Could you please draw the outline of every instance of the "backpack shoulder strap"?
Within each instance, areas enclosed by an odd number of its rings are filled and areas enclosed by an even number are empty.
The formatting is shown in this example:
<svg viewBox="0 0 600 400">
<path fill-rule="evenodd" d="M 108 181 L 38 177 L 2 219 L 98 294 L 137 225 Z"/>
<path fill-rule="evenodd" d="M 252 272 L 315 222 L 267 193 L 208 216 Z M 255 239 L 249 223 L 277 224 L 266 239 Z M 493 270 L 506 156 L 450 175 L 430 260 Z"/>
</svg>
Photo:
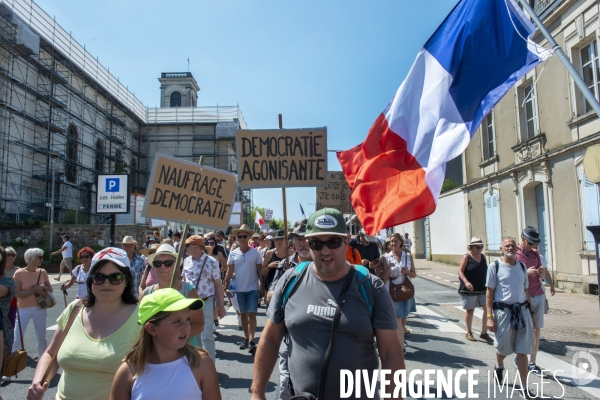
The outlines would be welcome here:
<svg viewBox="0 0 600 400">
<path fill-rule="evenodd" d="M 282 305 L 282 312 L 283 314 L 287 302 L 293 290 L 300 279 L 301 279 L 310 263 L 308 260 L 297 265 L 290 276 L 286 281 L 283 288 Z"/>
<path fill-rule="evenodd" d="M 525 266 L 522 262 L 518 261 L 516 261 L 520 264 L 523 271 L 527 276 L 526 266 L 525 268 Z"/>
<path fill-rule="evenodd" d="M 494 260 L 495 268 L 496 276 L 497 278 L 499 267 L 499 262 L 497 259 L 495 262 Z"/>
<path fill-rule="evenodd" d="M 366 267 L 359 265 L 353 265 L 357 273 L 357 282 L 359 287 L 359 291 L 363 298 L 368 309 L 371 319 L 373 319 L 374 297 L 372 284 L 370 278 L 370 274 Z"/>
</svg>

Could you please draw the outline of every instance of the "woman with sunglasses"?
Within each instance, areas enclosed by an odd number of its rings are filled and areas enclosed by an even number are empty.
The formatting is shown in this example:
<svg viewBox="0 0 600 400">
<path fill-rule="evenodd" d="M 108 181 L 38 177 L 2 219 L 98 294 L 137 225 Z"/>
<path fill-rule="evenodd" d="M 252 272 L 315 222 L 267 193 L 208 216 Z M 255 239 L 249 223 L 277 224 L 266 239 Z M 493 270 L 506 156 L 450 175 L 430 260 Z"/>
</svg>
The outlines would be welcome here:
<svg viewBox="0 0 600 400">
<path fill-rule="evenodd" d="M 72 277 L 68 283 L 61 285 L 61 291 L 64 292 L 76 283 L 78 284 L 78 290 L 77 299 L 84 299 L 87 295 L 87 286 L 86 284 L 93 257 L 95 253 L 94 250 L 88 247 L 85 247 L 79 250 L 77 257 L 81 262 L 82 264 L 74 268 L 72 272 Z"/>
<path fill-rule="evenodd" d="M 177 256 L 177 253 L 173 247 L 167 244 L 162 244 L 155 253 L 148 256 L 148 262 L 154 271 L 157 278 L 157 283 L 146 287 L 141 294 L 140 302 L 144 295 L 149 295 L 157 290 L 171 288 L 171 282 Z M 204 328 L 204 314 L 202 309 L 190 311 L 191 325 L 190 343 L 198 348 L 200 344 L 196 336 L 200 337 L 200 335 Z M 188 282 L 182 282 L 179 278 L 179 273 L 173 283 L 173 288 L 180 292 L 184 297 L 195 299 L 199 297 L 192 283 Z"/>
<path fill-rule="evenodd" d="M 483 308 L 482 326 L 480 338 L 489 343 L 494 342 L 487 332 L 486 285 L 487 272 L 488 268 L 486 257 L 482 254 L 483 244 L 482 240 L 477 237 L 472 237 L 470 244 L 466 247 L 468 251 L 461 260 L 458 271 L 460 283 L 458 291 L 461 297 L 462 307 L 465 312 L 465 323 L 467 327 L 466 339 L 470 341 L 477 341 L 472 333 L 472 326 L 474 309 L 479 306 Z"/>
<path fill-rule="evenodd" d="M 19 268 L 15 263 L 17 256 L 16 250 L 13 247 L 9 246 L 5 248 L 6 256 L 6 265 L 4 271 L 3 278 L 8 278 L 12 279 L 15 273 Z M 13 293 L 10 304 L 10 310 L 9 308 L 8 318 L 11 323 L 11 327 L 15 327 L 16 318 L 16 314 L 17 300 Z M 5 329 L 8 330 L 8 327 L 5 326 Z M 10 332 L 10 336 L 12 337 L 12 332 Z M 7 334 L 5 330 L 5 338 Z M 8 348 L 12 348 L 12 346 Z"/>
<path fill-rule="evenodd" d="M 32 383 L 28 390 L 27 399 L 42 399 L 48 387 L 48 382 L 41 384 L 41 380 L 52 359 L 52 354 L 57 354 L 57 359 L 51 367 L 47 380 L 51 381 L 59 367 L 63 368 L 57 389 L 56 399 L 74 399 L 105 400 L 109 398 L 113 379 L 124 358 L 130 350 L 139 335 L 137 299 L 132 291 L 133 283 L 128 256 L 124 249 L 110 247 L 100 251 L 94 255 L 86 284 L 88 295 L 83 301 L 83 306 L 76 316 L 61 346 L 59 343 L 66 325 L 74 308 L 79 301 L 72 302 L 57 319 L 58 327 L 46 352 L 41 356 L 35 371 Z"/>
<path fill-rule="evenodd" d="M 23 335 L 25 334 L 29 321 L 33 319 L 34 328 L 37 341 L 37 357 L 41 358 L 47 348 L 46 329 L 47 310 L 40 307 L 36 301 L 35 294 L 44 295 L 53 291 L 47 272 L 41 266 L 44 258 L 42 249 L 36 248 L 32 248 L 25 251 L 24 258 L 27 266 L 16 271 L 13 277 L 15 285 L 15 296 L 17 299 Z M 20 347 L 20 331 L 18 326 L 14 326 L 14 339 L 12 351 L 17 351 Z"/>
</svg>

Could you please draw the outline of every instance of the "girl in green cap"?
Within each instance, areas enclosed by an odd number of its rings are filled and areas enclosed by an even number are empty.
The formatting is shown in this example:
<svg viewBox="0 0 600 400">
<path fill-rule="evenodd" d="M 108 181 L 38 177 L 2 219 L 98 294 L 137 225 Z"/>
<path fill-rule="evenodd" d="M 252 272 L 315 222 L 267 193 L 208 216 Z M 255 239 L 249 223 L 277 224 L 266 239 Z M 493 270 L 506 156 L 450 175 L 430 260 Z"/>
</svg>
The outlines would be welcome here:
<svg viewBox="0 0 600 400">
<path fill-rule="evenodd" d="M 118 370 L 112 385 L 111 400 L 160 399 L 221 399 L 217 373 L 214 365 L 207 351 L 192 346 L 189 341 L 191 331 L 190 320 L 190 311 L 203 308 L 203 302 L 199 299 L 187 299 L 176 290 L 170 288 L 158 290 L 143 297 L 139 307 L 139 322 L 143 328 L 137 341 Z"/>
</svg>

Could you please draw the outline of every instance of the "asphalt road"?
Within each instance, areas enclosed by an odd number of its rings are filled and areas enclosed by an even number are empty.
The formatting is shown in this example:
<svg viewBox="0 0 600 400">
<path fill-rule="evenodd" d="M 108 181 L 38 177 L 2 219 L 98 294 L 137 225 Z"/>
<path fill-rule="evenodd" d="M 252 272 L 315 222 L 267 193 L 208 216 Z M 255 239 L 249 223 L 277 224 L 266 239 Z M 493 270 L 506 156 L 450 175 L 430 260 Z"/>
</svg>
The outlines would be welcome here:
<svg viewBox="0 0 600 400">
<path fill-rule="evenodd" d="M 493 346 L 482 341 L 468 342 L 464 337 L 465 331 L 462 321 L 446 314 L 442 307 L 459 305 L 459 299 L 455 290 L 422 278 L 416 278 L 415 283 L 418 312 L 410 316 L 407 324 L 412 331 L 406 338 L 408 345 L 406 359 L 408 373 L 417 370 L 442 370 L 445 375 L 451 370 L 453 379 L 458 370 L 479 370 L 472 374 L 477 381 L 472 390 L 480 398 L 496 398 L 501 399 L 520 398 L 517 391 L 512 392 L 516 369 L 510 357 L 505 362 L 510 384 L 494 396 L 493 386 L 488 386 L 489 378 L 492 374 L 495 358 Z M 248 399 L 253 370 L 253 356 L 237 348 L 243 339 L 243 333 L 238 329 L 235 314 L 230 309 L 216 332 L 217 352 L 217 369 L 222 390 L 222 398 L 228 400 Z M 568 360 L 541 352 L 538 357 L 538 365 L 551 371 L 564 370 L 558 373 L 560 384 L 551 377 L 544 379 L 543 396 L 570 399 L 595 399 L 600 397 L 600 379 L 595 380 L 584 386 L 578 387 L 574 384 L 572 367 Z M 0 387 L 0 393 L 4 399 L 23 399 L 30 384 L 36 363 L 30 359 L 28 366 L 18 377 Z M 53 326 L 64 305 L 61 296 L 59 304 L 48 311 L 47 334 L 49 342 L 54 334 Z M 278 370 L 276 366 L 267 388 L 267 399 L 277 399 Z M 29 354 L 35 356 L 36 343 L 32 325 L 25 334 L 25 346 Z M 264 308 L 259 308 L 257 336 L 266 322 Z M 60 374 L 52 380 L 46 399 L 53 399 Z M 434 396 L 430 398 L 459 398 L 455 392 L 451 393 L 442 391 L 441 396 Z M 423 389 L 423 374 L 415 379 L 414 390 Z M 460 378 L 460 389 L 465 392 L 467 386 L 467 375 Z M 74 300 L 75 290 L 70 290 L 68 301 Z M 438 386 L 434 384 L 429 392 L 436 394 Z M 540 385 L 540 378 L 532 377 L 533 381 Z M 413 399 L 425 398 L 421 396 L 406 397 Z M 475 318 L 474 328 L 481 322 Z"/>
</svg>

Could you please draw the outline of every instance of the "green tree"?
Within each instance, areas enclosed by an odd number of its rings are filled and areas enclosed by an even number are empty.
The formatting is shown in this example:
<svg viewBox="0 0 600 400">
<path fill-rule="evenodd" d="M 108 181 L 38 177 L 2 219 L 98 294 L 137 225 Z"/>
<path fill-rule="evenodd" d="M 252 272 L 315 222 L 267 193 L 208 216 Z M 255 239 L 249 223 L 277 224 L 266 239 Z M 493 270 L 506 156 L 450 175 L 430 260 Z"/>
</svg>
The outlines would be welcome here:
<svg viewBox="0 0 600 400">
<path fill-rule="evenodd" d="M 458 188 L 460 185 L 453 177 L 449 177 L 444 180 L 442 187 L 441 192 L 442 193 Z"/>
</svg>

